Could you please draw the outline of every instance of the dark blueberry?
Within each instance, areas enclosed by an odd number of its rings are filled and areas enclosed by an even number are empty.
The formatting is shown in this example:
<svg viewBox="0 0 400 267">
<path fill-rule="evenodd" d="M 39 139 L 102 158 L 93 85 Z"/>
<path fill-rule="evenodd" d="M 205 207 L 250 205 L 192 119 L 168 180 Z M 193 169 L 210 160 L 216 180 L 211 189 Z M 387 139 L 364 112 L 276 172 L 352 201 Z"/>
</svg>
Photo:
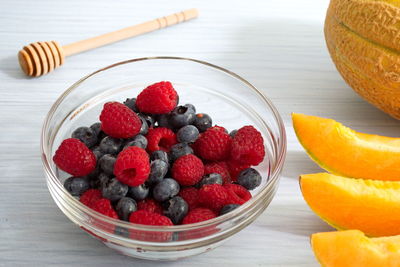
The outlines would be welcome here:
<svg viewBox="0 0 400 267">
<path fill-rule="evenodd" d="M 105 136 L 101 141 L 99 145 L 101 151 L 106 154 L 116 154 L 119 152 L 122 145 L 122 141 L 121 139 L 113 138 L 109 136 Z"/>
<path fill-rule="evenodd" d="M 92 177 L 90 180 L 91 187 L 97 189 L 101 189 L 107 184 L 110 179 L 109 176 L 104 173 L 99 173 L 96 177 Z"/>
<path fill-rule="evenodd" d="M 170 158 L 172 162 L 179 158 L 179 157 L 190 154 L 193 154 L 193 150 L 188 144 L 184 143 L 179 143 L 172 146 L 170 152 Z"/>
<path fill-rule="evenodd" d="M 129 187 L 128 196 L 129 196 L 137 201 L 139 201 L 145 199 L 149 194 L 149 188 L 144 184 L 134 187 Z"/>
<path fill-rule="evenodd" d="M 179 130 L 177 133 L 177 138 L 178 142 L 183 143 L 192 143 L 196 141 L 199 136 L 199 131 L 195 126 L 191 125 L 187 125 L 183 127 L 179 129 Z"/>
<path fill-rule="evenodd" d="M 231 137 L 231 138 L 235 138 L 234 137 L 238 131 L 239 130 L 234 129 L 236 130 L 231 131 L 229 134 Z"/>
<path fill-rule="evenodd" d="M 148 178 L 146 182 L 151 185 L 156 184 L 162 181 L 163 177 L 164 178 L 168 171 L 168 163 L 160 159 L 155 159 L 157 160 L 152 161 L 150 166 L 151 170 Z"/>
<path fill-rule="evenodd" d="M 131 198 L 127 197 L 122 197 L 118 202 L 115 209 L 120 219 L 125 221 L 129 221 L 129 217 L 131 213 L 137 210 L 137 205 L 135 200 Z"/>
<path fill-rule="evenodd" d="M 150 128 L 154 127 L 155 123 L 155 120 L 152 115 L 141 113 L 138 114 L 139 117 L 144 119 L 146 122 L 148 127 Z"/>
<path fill-rule="evenodd" d="M 64 181 L 64 188 L 70 193 L 74 196 L 79 196 L 84 193 L 84 192 L 90 188 L 89 179 L 88 179 L 85 177 L 70 177 Z"/>
<path fill-rule="evenodd" d="M 124 149 L 131 146 L 136 146 L 141 148 L 146 149 L 148 142 L 147 138 L 141 134 L 139 134 L 134 137 L 127 140 L 126 141 L 123 149 Z"/>
<path fill-rule="evenodd" d="M 113 202 L 117 201 L 126 195 L 129 189 L 130 188 L 126 185 L 121 183 L 115 178 L 111 178 L 113 179 L 108 180 L 104 186 L 102 188 L 102 195 L 103 197 L 108 199 Z"/>
<path fill-rule="evenodd" d="M 98 162 L 99 165 L 102 171 L 106 174 L 110 176 L 114 175 L 113 174 L 114 166 L 116 159 L 116 157 L 110 154 L 106 154 L 100 158 Z"/>
<path fill-rule="evenodd" d="M 132 110 L 132 111 L 137 112 L 138 112 L 138 110 L 136 106 L 136 98 L 128 98 L 122 103 L 126 106 Z"/>
<path fill-rule="evenodd" d="M 92 151 L 96 157 L 97 161 L 98 160 L 105 154 L 100 150 L 100 147 L 99 146 L 95 146 Z"/>
<path fill-rule="evenodd" d="M 194 105 L 190 104 L 185 104 L 184 107 L 186 107 L 192 111 L 194 113 L 196 113 L 196 109 Z"/>
<path fill-rule="evenodd" d="M 71 136 L 73 138 L 79 139 L 81 141 L 89 148 L 95 146 L 98 141 L 96 133 L 90 128 L 88 127 L 80 127 L 73 131 L 73 132 Z"/>
<path fill-rule="evenodd" d="M 157 160 L 158 159 L 159 159 L 167 163 L 169 163 L 169 157 L 167 152 L 161 150 L 157 150 L 157 151 L 152 152 L 150 156 L 150 160 L 153 161 Z"/>
<path fill-rule="evenodd" d="M 169 124 L 169 114 L 161 114 L 156 117 L 157 125 L 157 126 L 162 127 L 168 128 L 172 128 Z"/>
<path fill-rule="evenodd" d="M 221 210 L 220 209 L 220 213 L 219 215 L 221 216 L 229 212 L 230 212 L 240 206 L 239 204 L 229 204 L 224 206 L 223 206 Z"/>
<path fill-rule="evenodd" d="M 138 132 L 142 135 L 146 135 L 148 133 L 149 127 L 146 121 L 143 117 L 139 117 L 141 121 L 142 125 L 141 124 L 140 132 Z"/>
<path fill-rule="evenodd" d="M 165 208 L 163 212 L 165 216 L 169 217 L 174 224 L 179 224 L 186 215 L 188 212 L 188 205 L 186 201 L 182 198 L 178 196 L 176 196 L 171 199 L 163 203 L 163 205 Z"/>
<path fill-rule="evenodd" d="M 93 124 L 89 127 L 93 130 L 97 137 L 99 137 L 100 134 L 103 133 L 101 129 L 101 123 L 99 122 L 97 122 Z"/>
<path fill-rule="evenodd" d="M 204 132 L 205 131 L 212 126 L 212 121 L 211 117 L 207 114 L 203 113 L 198 113 L 197 115 L 196 113 L 195 119 L 193 123 L 193 125 L 197 127 L 197 128 L 200 132 Z"/>
<path fill-rule="evenodd" d="M 153 198 L 157 201 L 161 202 L 166 200 L 175 196 L 179 193 L 180 187 L 179 185 L 174 179 L 170 178 L 166 178 L 154 186 L 152 193 L 153 193 Z"/>
<path fill-rule="evenodd" d="M 197 185 L 198 188 L 200 188 L 204 185 L 209 184 L 218 184 L 222 185 L 223 184 L 223 180 L 221 175 L 217 173 L 211 173 L 203 176 L 201 180 Z"/>
<path fill-rule="evenodd" d="M 196 116 L 192 109 L 185 106 L 177 106 L 171 113 L 169 117 L 169 123 L 171 127 L 175 129 L 179 129 L 184 126 L 187 125 L 192 124 L 194 121 Z"/>
<path fill-rule="evenodd" d="M 238 176 L 237 183 L 249 190 L 252 190 L 259 186 L 261 184 L 262 178 L 259 172 L 251 167 L 240 172 Z"/>
</svg>

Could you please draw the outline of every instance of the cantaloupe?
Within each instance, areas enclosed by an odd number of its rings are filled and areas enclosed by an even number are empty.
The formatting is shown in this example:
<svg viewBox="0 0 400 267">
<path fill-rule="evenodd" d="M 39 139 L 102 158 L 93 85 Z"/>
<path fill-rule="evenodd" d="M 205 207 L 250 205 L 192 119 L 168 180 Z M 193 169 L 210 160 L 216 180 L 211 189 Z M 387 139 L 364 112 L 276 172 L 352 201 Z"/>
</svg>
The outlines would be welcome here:
<svg viewBox="0 0 400 267">
<path fill-rule="evenodd" d="M 396 118 L 400 120 L 400 1 L 396 0 L 331 0 L 326 16 L 324 32 L 327 46 L 333 61 L 344 79 L 358 94 L 371 103 Z"/>
<path fill-rule="evenodd" d="M 310 157 L 323 168 L 332 173 L 344 176 L 358 178 L 384 180 L 400 180 L 400 138 L 393 138 L 382 136 L 359 133 L 331 119 L 317 117 L 294 113 L 292 116 L 294 129 L 299 140 Z"/>
<path fill-rule="evenodd" d="M 358 229 L 370 236 L 381 236 L 400 235 L 400 182 L 368 180 L 360 179 L 348 178 L 326 173 L 318 173 L 314 174 L 300 175 L 300 184 L 302 193 L 305 200 L 312 210 L 322 219 L 332 226 L 338 229 Z"/>
<path fill-rule="evenodd" d="M 373 238 L 366 237 L 361 231 L 355 230 L 350 230 L 346 231 L 342 231 L 318 233 L 311 235 L 311 243 L 315 256 L 322 266 L 329 267 L 396 267 L 400 266 L 400 236 Z"/>
</svg>

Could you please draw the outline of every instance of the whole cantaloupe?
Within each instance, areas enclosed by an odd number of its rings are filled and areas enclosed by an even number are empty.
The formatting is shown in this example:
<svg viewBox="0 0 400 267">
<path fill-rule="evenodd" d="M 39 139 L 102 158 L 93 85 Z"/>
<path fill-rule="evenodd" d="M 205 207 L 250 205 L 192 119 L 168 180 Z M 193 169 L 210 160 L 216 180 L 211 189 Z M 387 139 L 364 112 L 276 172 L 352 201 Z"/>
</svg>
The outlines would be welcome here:
<svg viewBox="0 0 400 267">
<path fill-rule="evenodd" d="M 400 119 L 400 0 L 331 0 L 327 13 L 324 31 L 328 50 L 338 70 L 346 82 L 360 95 L 369 102 L 395 118 Z"/>
</svg>

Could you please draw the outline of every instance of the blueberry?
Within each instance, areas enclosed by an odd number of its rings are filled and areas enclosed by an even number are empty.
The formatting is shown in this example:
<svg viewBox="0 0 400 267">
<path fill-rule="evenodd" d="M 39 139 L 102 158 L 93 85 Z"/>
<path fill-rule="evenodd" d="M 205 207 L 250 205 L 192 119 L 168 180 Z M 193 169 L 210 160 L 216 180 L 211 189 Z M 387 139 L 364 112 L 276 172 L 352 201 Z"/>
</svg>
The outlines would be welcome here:
<svg viewBox="0 0 400 267">
<path fill-rule="evenodd" d="M 74 196 L 79 196 L 84 193 L 84 192 L 90 188 L 89 180 L 85 177 L 70 177 L 64 181 L 64 188 L 70 193 Z"/>
<path fill-rule="evenodd" d="M 140 113 L 138 115 L 139 117 L 144 119 L 144 121 L 146 121 L 148 127 L 150 128 L 154 127 L 155 123 L 155 120 L 153 116 L 148 114 Z"/>
<path fill-rule="evenodd" d="M 165 208 L 163 212 L 165 216 L 169 217 L 174 224 L 179 224 L 186 215 L 188 212 L 188 205 L 186 201 L 182 198 L 178 196 L 176 196 L 171 199 L 163 203 L 163 205 Z"/>
<path fill-rule="evenodd" d="M 177 134 L 177 138 L 178 142 L 183 143 L 192 143 L 196 141 L 199 136 L 199 131 L 195 126 L 191 125 L 186 125 L 178 130 Z"/>
<path fill-rule="evenodd" d="M 138 112 L 138 110 L 136 104 L 136 98 L 128 98 L 122 103 L 126 106 L 132 110 L 132 111 L 137 112 Z"/>
<path fill-rule="evenodd" d="M 73 138 L 79 139 L 81 141 L 89 148 L 94 146 L 97 142 L 98 141 L 96 133 L 90 128 L 88 127 L 80 127 L 73 131 L 73 132 L 71 136 Z"/>
<path fill-rule="evenodd" d="M 205 131 L 212 126 L 212 121 L 211 117 L 207 114 L 203 113 L 198 113 L 197 115 L 196 113 L 195 119 L 193 123 L 193 125 L 197 127 L 197 128 L 200 132 L 204 132 Z"/>
<path fill-rule="evenodd" d="M 261 184 L 262 178 L 259 172 L 256 170 L 252 168 L 247 168 L 239 173 L 237 181 L 237 183 L 249 190 L 252 190 L 259 186 Z"/>
<path fill-rule="evenodd" d="M 101 151 L 106 154 L 117 154 L 120 150 L 122 144 L 122 140 L 121 139 L 113 138 L 109 136 L 105 136 L 101 141 L 99 145 Z"/>
<path fill-rule="evenodd" d="M 239 204 L 229 204 L 224 206 L 223 206 L 221 210 L 220 209 L 220 213 L 219 215 L 221 216 L 229 212 L 230 212 L 240 206 Z"/>
<path fill-rule="evenodd" d="M 120 219 L 125 221 L 129 221 L 129 217 L 131 213 L 137 210 L 137 205 L 135 200 L 131 198 L 127 197 L 122 197 L 118 202 L 115 209 Z"/>
<path fill-rule="evenodd" d="M 212 173 L 204 175 L 200 181 L 197 185 L 198 188 L 200 188 L 204 185 L 211 184 L 218 184 L 222 185 L 223 184 L 223 180 L 221 175 L 217 173 Z"/>
<path fill-rule="evenodd" d="M 96 147 L 93 147 L 92 151 L 96 157 L 97 161 L 98 160 L 105 154 L 100 150 L 100 147 L 98 146 L 94 146 Z"/>
<path fill-rule="evenodd" d="M 155 159 L 157 160 L 152 161 L 150 166 L 151 170 L 148 178 L 146 182 L 151 185 L 156 184 L 162 181 L 163 177 L 164 178 L 168 171 L 168 163 L 160 159 Z"/>
<path fill-rule="evenodd" d="M 188 144 L 184 143 L 179 143 L 172 146 L 170 152 L 170 158 L 172 162 L 179 158 L 179 157 L 190 154 L 193 154 L 193 150 Z"/>
<path fill-rule="evenodd" d="M 169 159 L 168 154 L 167 152 L 161 150 L 157 150 L 157 151 L 152 152 L 150 156 L 150 160 L 153 161 L 157 160 L 158 159 L 159 159 L 167 163 L 169 163 Z"/>
<path fill-rule="evenodd" d="M 161 114 L 156 117 L 157 124 L 159 127 L 172 128 L 169 124 L 169 114 Z"/>
<path fill-rule="evenodd" d="M 139 201 L 145 199 L 149 194 L 149 188 L 144 184 L 134 187 L 129 187 L 128 196 L 129 196 L 137 201 Z"/>
<path fill-rule="evenodd" d="M 177 106 L 171 113 L 169 117 L 169 123 L 174 129 L 178 129 L 182 127 L 193 123 L 195 119 L 195 114 L 192 109 L 185 106 Z"/>
<path fill-rule="evenodd" d="M 114 175 L 113 174 L 114 166 L 116 159 L 116 157 L 110 154 L 106 154 L 100 158 L 98 162 L 99 165 L 102 171 L 106 174 L 110 176 Z"/>
<path fill-rule="evenodd" d="M 107 184 L 110 179 L 109 176 L 104 173 L 99 173 L 98 175 L 90 179 L 91 188 L 100 189 L 101 189 Z"/>
<path fill-rule="evenodd" d="M 152 192 L 153 194 L 153 198 L 157 201 L 161 202 L 166 200 L 175 196 L 179 193 L 180 187 L 178 183 L 173 179 L 171 178 L 165 178 L 154 187 Z"/>
<path fill-rule="evenodd" d="M 124 149 L 131 146 L 135 146 L 139 147 L 143 149 L 146 149 L 148 142 L 147 138 L 141 134 L 139 134 L 134 137 L 127 140 L 126 141 L 124 145 Z"/>
<path fill-rule="evenodd" d="M 234 138 L 234 137 L 238 131 L 239 130 L 234 129 L 236 130 L 233 130 L 228 134 L 232 137 L 230 138 Z"/>
<path fill-rule="evenodd" d="M 108 180 L 104 186 L 102 188 L 102 195 L 103 197 L 108 199 L 113 202 L 117 201 L 126 195 L 129 189 L 130 188 L 126 185 L 121 183 L 115 178 L 111 178 L 113 179 Z"/>
<path fill-rule="evenodd" d="M 183 106 L 189 109 L 194 113 L 196 113 L 196 109 L 194 105 L 190 104 L 186 104 Z"/>
</svg>

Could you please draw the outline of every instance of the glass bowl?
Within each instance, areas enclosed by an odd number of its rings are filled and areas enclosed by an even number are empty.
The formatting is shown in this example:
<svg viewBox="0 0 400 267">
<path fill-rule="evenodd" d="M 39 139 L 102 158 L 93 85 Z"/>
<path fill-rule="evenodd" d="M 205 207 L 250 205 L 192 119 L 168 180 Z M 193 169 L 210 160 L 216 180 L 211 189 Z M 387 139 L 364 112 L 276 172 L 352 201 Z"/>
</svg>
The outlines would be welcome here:
<svg viewBox="0 0 400 267">
<path fill-rule="evenodd" d="M 126 255 L 144 259 L 159 260 L 174 260 L 202 253 L 214 248 L 252 222 L 267 208 L 277 189 L 286 151 L 286 139 L 284 125 L 278 112 L 271 102 L 263 93 L 237 74 L 206 62 L 187 58 L 169 57 L 149 57 L 120 62 L 99 70 L 77 81 L 60 96 L 51 108 L 44 122 L 41 138 L 41 151 L 47 185 L 52 196 L 57 205 L 68 218 L 84 230 L 103 242 L 108 246 Z M 213 123 L 225 127 L 230 131 L 246 125 L 254 125 L 263 135 L 266 152 L 265 160 L 257 167 L 263 178 L 262 185 L 252 192 L 253 198 L 233 211 L 213 219 L 195 224 L 164 227 L 132 224 L 107 217 L 86 207 L 64 189 L 63 184 L 68 175 L 58 170 L 53 162 L 52 157 L 62 140 L 69 137 L 75 128 L 96 122 L 104 103 L 110 101 L 123 101 L 129 97 L 134 97 L 147 85 L 164 80 L 171 81 L 179 95 L 181 104 L 190 103 L 194 104 L 198 112 L 208 113 L 213 119 Z"/>
</svg>

